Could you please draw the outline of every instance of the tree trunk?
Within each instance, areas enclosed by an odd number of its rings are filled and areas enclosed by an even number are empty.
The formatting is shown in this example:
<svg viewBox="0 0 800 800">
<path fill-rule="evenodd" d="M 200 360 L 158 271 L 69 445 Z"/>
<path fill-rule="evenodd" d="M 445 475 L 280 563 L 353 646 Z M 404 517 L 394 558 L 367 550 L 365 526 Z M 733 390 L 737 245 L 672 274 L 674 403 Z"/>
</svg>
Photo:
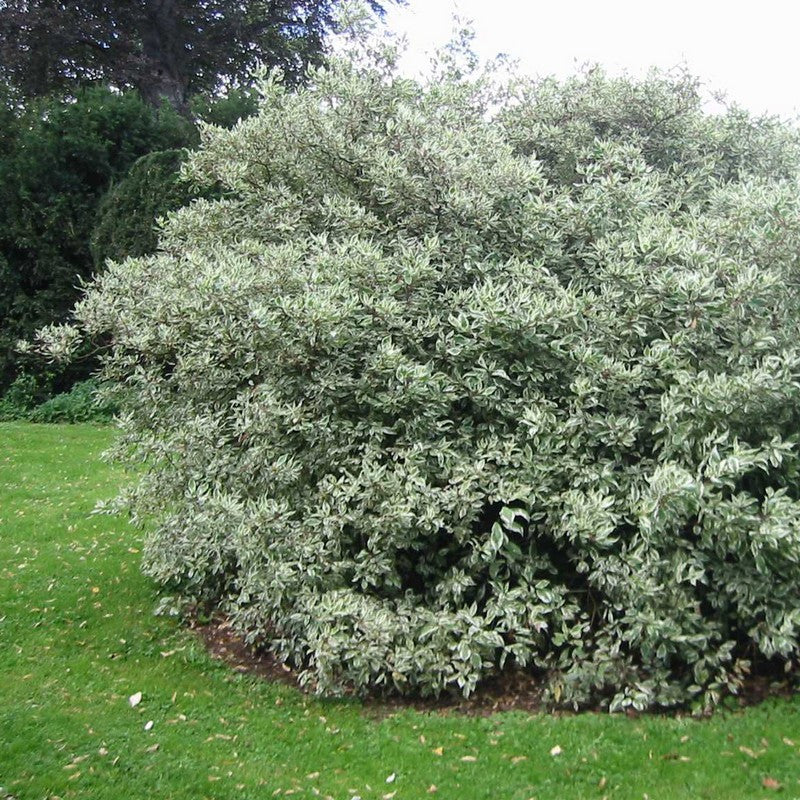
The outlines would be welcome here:
<svg viewBox="0 0 800 800">
<path fill-rule="evenodd" d="M 185 68 L 187 63 L 184 38 L 182 34 L 182 17 L 179 3 L 174 0 L 145 0 L 143 21 L 141 30 L 143 63 L 138 88 L 144 99 L 157 108 L 166 100 L 175 110 L 184 115 L 188 114 L 188 90 L 189 78 Z"/>
</svg>

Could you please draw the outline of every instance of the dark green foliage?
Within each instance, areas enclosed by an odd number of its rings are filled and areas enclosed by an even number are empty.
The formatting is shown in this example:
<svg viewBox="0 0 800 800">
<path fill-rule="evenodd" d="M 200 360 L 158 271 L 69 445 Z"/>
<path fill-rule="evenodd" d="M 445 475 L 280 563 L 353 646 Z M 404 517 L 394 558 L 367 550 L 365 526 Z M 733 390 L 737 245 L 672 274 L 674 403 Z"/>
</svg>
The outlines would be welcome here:
<svg viewBox="0 0 800 800">
<path fill-rule="evenodd" d="M 75 384 L 69 392 L 59 394 L 47 400 L 36 407 L 27 415 L 27 419 L 33 422 L 44 423 L 69 423 L 110 421 L 115 411 L 114 406 L 101 398 L 98 394 L 98 384 L 93 380 L 87 380 Z"/>
<path fill-rule="evenodd" d="M 34 375 L 24 374 L 17 377 L 0 400 L 0 421 L 27 419 L 30 413 L 46 396 L 46 392 L 43 393 L 40 383 Z"/>
<path fill-rule="evenodd" d="M 5 0 L 0 6 L 0 77 L 23 99 L 54 92 L 72 92 L 76 86 L 99 81 L 123 88 L 135 88 L 156 108 L 165 100 L 185 114 L 190 97 L 196 93 L 217 90 L 221 84 L 250 79 L 256 64 L 281 67 L 288 82 L 301 81 L 308 66 L 322 61 L 327 36 L 338 28 L 337 16 L 342 0 L 148 0 L 84 0 L 80 3 L 55 3 L 50 0 Z M 382 16 L 385 4 L 366 0 L 372 12 Z"/>
<path fill-rule="evenodd" d="M 44 100 L 19 115 L 5 113 L 2 118 L 0 165 L 0 392 L 13 381 L 20 360 L 14 351 L 16 340 L 29 337 L 39 327 L 63 319 L 78 296 L 78 284 L 91 276 L 93 264 L 88 246 L 98 203 L 111 182 L 122 177 L 139 157 L 152 151 L 184 146 L 196 140 L 196 129 L 167 107 L 156 113 L 134 93 L 122 95 L 98 89 L 81 92 L 75 101 L 67 104 L 55 99 Z M 71 384 L 77 376 L 88 374 L 88 360 L 56 379 L 55 391 Z M 30 363 L 28 369 L 43 370 L 43 364 Z"/>
<path fill-rule="evenodd" d="M 224 96 L 220 97 L 211 97 L 203 95 L 199 95 L 192 100 L 191 107 L 192 115 L 207 123 L 227 128 L 233 127 L 239 120 L 248 118 L 254 115 L 258 109 L 258 97 L 255 91 L 244 89 L 233 89 Z"/>
<path fill-rule="evenodd" d="M 148 154 L 137 161 L 123 179 L 109 190 L 100 203 L 90 244 L 95 267 L 100 269 L 108 259 L 118 260 L 130 256 L 141 256 L 155 251 L 157 244 L 157 219 L 180 207 L 198 195 L 197 191 L 180 179 L 180 167 L 186 156 L 186 150 L 172 149 Z M 192 104 L 193 116 L 205 123 L 230 129 L 240 120 L 253 116 L 259 107 L 256 92 L 236 89 L 218 98 L 197 97 Z M 211 194 L 206 191 L 201 194 L 207 198 Z"/>
<path fill-rule="evenodd" d="M 116 410 L 115 406 L 98 395 L 98 383 L 90 379 L 76 383 L 69 391 L 49 396 L 49 384 L 39 376 L 21 374 L 11 385 L 0 401 L 0 421 L 25 421 L 46 423 L 109 422 Z"/>
<path fill-rule="evenodd" d="M 182 150 L 172 149 L 153 153 L 142 157 L 134 165 L 127 176 L 109 191 L 103 198 L 98 209 L 97 220 L 91 239 L 91 250 L 96 268 L 100 269 L 107 259 L 119 260 L 128 256 L 140 256 L 155 251 L 157 243 L 156 219 L 187 203 L 194 196 L 191 188 L 180 180 L 179 170 L 185 154 Z"/>
</svg>

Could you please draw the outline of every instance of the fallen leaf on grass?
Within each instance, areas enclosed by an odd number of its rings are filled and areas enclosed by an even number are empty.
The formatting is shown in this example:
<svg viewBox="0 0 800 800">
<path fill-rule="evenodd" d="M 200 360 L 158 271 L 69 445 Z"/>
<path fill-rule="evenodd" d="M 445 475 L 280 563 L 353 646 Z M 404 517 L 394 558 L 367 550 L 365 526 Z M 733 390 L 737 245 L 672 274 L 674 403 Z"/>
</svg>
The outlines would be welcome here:
<svg viewBox="0 0 800 800">
<path fill-rule="evenodd" d="M 438 791 L 438 787 L 436 785 L 432 784 L 428 787 L 428 788 L 427 792 L 433 794 L 431 793 L 435 793 Z"/>
<path fill-rule="evenodd" d="M 791 739 L 787 737 L 783 737 L 782 741 L 783 741 L 784 744 L 788 746 L 793 747 L 795 746 L 795 742 Z"/>
<path fill-rule="evenodd" d="M 774 778 L 770 777 L 765 777 L 762 781 L 762 786 L 767 789 L 778 790 L 782 789 L 782 784 Z"/>
<path fill-rule="evenodd" d="M 754 759 L 758 758 L 758 754 L 751 749 L 745 746 L 740 746 L 739 751 L 748 756 Z"/>
<path fill-rule="evenodd" d="M 605 788 L 605 787 L 607 783 L 607 776 L 602 776 L 598 783 L 598 788 L 601 789 Z"/>
<path fill-rule="evenodd" d="M 432 752 L 436 755 L 438 756 L 442 756 L 443 754 L 443 747 L 435 747 L 437 748 L 432 748 Z"/>
<path fill-rule="evenodd" d="M 153 753 L 157 751 L 158 750 L 160 745 L 158 743 L 154 743 L 154 744 L 146 748 L 145 752 L 149 753 Z"/>
<path fill-rule="evenodd" d="M 511 763 L 514 764 L 527 760 L 527 756 L 515 756 L 511 758 Z"/>
<path fill-rule="evenodd" d="M 129 703 L 131 707 L 135 707 L 141 702 L 142 698 L 142 692 L 136 692 L 129 697 Z"/>
<path fill-rule="evenodd" d="M 393 783 L 396 779 L 396 773 L 392 773 L 386 777 L 385 782 L 385 783 L 389 784 Z"/>
<path fill-rule="evenodd" d="M 144 728 L 145 732 L 149 731 L 153 728 L 154 724 L 153 720 L 149 720 L 149 721 L 145 723 Z"/>
<path fill-rule="evenodd" d="M 562 748 L 558 745 L 556 745 L 549 751 L 551 756 L 555 757 L 561 755 L 563 751 L 562 752 Z"/>
<path fill-rule="evenodd" d="M 476 762 L 477 760 L 477 756 L 467 755 L 463 756 L 460 760 L 463 762 Z"/>
</svg>

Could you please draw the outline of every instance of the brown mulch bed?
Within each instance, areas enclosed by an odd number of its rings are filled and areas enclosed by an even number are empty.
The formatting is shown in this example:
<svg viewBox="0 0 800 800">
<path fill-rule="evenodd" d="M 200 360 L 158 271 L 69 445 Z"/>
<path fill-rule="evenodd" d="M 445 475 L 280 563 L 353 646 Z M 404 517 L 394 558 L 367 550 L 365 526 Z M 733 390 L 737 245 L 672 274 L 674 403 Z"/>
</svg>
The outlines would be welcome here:
<svg viewBox="0 0 800 800">
<path fill-rule="evenodd" d="M 502 675 L 485 681 L 473 695 L 466 699 L 460 696 L 444 696 L 437 698 L 369 696 L 361 699 L 365 712 L 372 715 L 383 716 L 408 708 L 419 710 L 480 716 L 486 716 L 503 711 L 521 711 L 532 713 L 543 711 L 553 712 L 543 704 L 541 685 L 534 676 L 520 671 L 506 671 Z M 195 617 L 190 624 L 202 640 L 211 656 L 225 662 L 235 671 L 291 686 L 303 691 L 295 672 L 281 662 L 271 653 L 248 646 L 224 617 L 215 614 L 210 621 L 201 623 Z M 774 674 L 751 676 L 736 699 L 738 707 L 755 705 L 770 697 L 790 697 L 794 692 L 787 681 Z M 639 716 L 635 711 L 628 716 Z"/>
<path fill-rule="evenodd" d="M 425 711 L 451 712 L 477 716 L 487 716 L 497 712 L 511 710 L 534 712 L 543 710 L 540 685 L 534 677 L 519 671 L 508 671 L 499 677 L 485 681 L 477 692 L 467 699 L 460 696 L 442 696 L 438 698 L 390 697 L 380 696 L 361 698 L 365 712 L 382 716 L 407 708 Z M 247 645 L 224 617 L 215 616 L 207 623 L 192 622 L 191 626 L 201 638 L 212 657 L 222 660 L 237 672 L 256 676 L 303 690 L 300 686 L 295 672 L 281 662 L 270 652 L 255 649 Z"/>
</svg>

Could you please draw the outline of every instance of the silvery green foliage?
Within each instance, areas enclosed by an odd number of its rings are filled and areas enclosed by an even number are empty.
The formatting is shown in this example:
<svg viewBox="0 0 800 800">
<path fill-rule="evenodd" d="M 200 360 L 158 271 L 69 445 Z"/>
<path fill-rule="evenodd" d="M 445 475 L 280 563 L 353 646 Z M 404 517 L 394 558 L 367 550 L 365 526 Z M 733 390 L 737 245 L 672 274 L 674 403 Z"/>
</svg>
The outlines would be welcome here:
<svg viewBox="0 0 800 800">
<path fill-rule="evenodd" d="M 641 708 L 712 704 L 738 687 L 754 661 L 792 664 L 798 654 L 800 566 L 798 275 L 800 240 L 797 137 L 791 129 L 736 112 L 706 117 L 692 81 L 655 75 L 640 83 L 589 73 L 570 81 L 501 86 L 445 57 L 428 85 L 397 77 L 389 51 L 380 57 L 339 61 L 295 93 L 265 78 L 260 113 L 230 131 L 209 128 L 186 173 L 197 184 L 221 183 L 224 199 L 195 202 L 165 222 L 159 255 L 109 265 L 77 308 L 75 328 L 44 332 L 52 351 L 67 351 L 83 336 L 112 342 L 102 377 L 116 384 L 124 406 L 117 455 L 145 465 L 129 500 L 137 518 L 157 520 L 146 549 L 145 571 L 160 582 L 223 606 L 251 641 L 271 645 L 318 691 L 472 692 L 481 679 L 514 664 L 543 674 L 553 703 Z"/>
</svg>

